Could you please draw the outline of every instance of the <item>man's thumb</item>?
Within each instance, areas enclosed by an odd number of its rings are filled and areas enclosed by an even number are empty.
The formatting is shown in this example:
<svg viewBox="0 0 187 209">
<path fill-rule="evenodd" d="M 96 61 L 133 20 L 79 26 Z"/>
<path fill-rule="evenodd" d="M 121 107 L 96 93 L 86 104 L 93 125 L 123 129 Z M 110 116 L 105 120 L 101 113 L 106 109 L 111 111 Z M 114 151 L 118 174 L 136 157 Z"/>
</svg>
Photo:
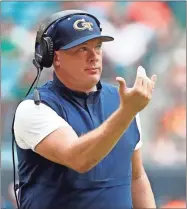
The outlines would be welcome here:
<svg viewBox="0 0 187 209">
<path fill-rule="evenodd" d="M 119 84 L 119 92 L 120 94 L 124 93 L 124 92 L 126 89 L 127 88 L 125 80 L 121 77 L 116 77 L 116 80 Z"/>
</svg>

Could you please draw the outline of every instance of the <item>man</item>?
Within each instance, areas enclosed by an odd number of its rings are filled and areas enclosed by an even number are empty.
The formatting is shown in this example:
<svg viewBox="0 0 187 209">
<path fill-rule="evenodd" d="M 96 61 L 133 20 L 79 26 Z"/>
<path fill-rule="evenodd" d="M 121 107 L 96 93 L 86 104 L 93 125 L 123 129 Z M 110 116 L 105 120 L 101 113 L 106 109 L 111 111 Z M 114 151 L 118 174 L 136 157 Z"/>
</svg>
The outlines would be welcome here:
<svg viewBox="0 0 187 209">
<path fill-rule="evenodd" d="M 131 89 L 127 87 L 124 79 L 120 77 L 116 79 L 119 84 L 119 92 L 116 87 L 100 82 L 102 70 L 102 42 L 112 40 L 113 38 L 101 35 L 97 23 L 94 18 L 88 15 L 74 15 L 58 22 L 47 30 L 46 34 L 52 38 L 54 45 L 54 57 L 53 61 L 54 73 L 54 79 L 39 88 L 41 102 L 39 106 L 33 103 L 33 95 L 28 96 L 17 108 L 14 126 L 15 137 L 17 144 L 19 179 L 19 200 L 22 209 L 111 209 L 140 208 L 156 208 L 151 188 L 142 164 L 140 150 L 141 142 L 138 124 L 137 115 L 149 103 L 156 80 L 155 74 L 150 80 L 141 66 L 138 70 L 134 85 Z"/>
</svg>

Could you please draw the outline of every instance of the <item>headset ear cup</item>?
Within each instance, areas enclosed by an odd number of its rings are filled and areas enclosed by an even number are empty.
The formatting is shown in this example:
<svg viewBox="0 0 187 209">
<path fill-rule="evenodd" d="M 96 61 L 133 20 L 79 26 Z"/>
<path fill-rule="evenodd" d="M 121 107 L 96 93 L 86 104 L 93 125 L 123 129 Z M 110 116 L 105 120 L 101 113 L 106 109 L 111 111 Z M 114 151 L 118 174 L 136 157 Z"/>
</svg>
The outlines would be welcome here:
<svg viewBox="0 0 187 209">
<path fill-rule="evenodd" d="M 41 50 L 42 58 L 41 65 L 44 67 L 48 68 L 52 66 L 54 54 L 53 42 L 51 38 L 49 37 L 44 37 L 43 39 L 42 37 L 41 44 Z"/>
</svg>

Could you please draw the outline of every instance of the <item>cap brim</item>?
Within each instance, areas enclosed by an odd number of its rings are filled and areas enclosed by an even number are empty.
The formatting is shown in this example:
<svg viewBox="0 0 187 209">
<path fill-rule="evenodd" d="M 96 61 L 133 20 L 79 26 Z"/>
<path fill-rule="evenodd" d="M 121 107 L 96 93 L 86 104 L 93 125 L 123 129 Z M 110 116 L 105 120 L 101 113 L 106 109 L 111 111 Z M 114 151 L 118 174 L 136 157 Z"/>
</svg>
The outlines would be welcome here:
<svg viewBox="0 0 187 209">
<path fill-rule="evenodd" d="M 59 48 L 65 50 L 72 48 L 81 44 L 85 42 L 93 39 L 99 38 L 103 41 L 101 42 L 106 42 L 113 41 L 114 39 L 114 38 L 110 36 L 98 35 L 88 35 L 90 36 L 86 36 L 78 39 L 62 47 Z"/>
</svg>

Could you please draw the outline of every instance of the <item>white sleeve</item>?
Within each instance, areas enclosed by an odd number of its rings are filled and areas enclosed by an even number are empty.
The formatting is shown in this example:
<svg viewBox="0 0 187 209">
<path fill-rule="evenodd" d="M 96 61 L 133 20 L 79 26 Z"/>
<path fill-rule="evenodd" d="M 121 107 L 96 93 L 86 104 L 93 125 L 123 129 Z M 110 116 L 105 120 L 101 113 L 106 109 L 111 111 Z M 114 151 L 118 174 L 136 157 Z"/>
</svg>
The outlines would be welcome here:
<svg viewBox="0 0 187 209">
<path fill-rule="evenodd" d="M 140 117 L 138 113 L 135 118 L 136 120 L 137 126 L 139 133 L 140 137 L 139 141 L 136 145 L 135 150 L 138 150 L 142 145 L 142 133 L 141 126 Z"/>
<path fill-rule="evenodd" d="M 52 109 L 46 105 L 42 103 L 39 105 L 35 105 L 33 100 L 26 100 L 22 102 L 21 102 L 18 107 L 16 111 L 15 118 L 14 127 L 15 139 L 18 145 L 19 146 L 23 149 L 30 149 L 34 150 L 37 144 L 38 144 L 48 135 L 60 127 L 65 126 L 69 126 L 69 124 L 62 118 Z"/>
</svg>

